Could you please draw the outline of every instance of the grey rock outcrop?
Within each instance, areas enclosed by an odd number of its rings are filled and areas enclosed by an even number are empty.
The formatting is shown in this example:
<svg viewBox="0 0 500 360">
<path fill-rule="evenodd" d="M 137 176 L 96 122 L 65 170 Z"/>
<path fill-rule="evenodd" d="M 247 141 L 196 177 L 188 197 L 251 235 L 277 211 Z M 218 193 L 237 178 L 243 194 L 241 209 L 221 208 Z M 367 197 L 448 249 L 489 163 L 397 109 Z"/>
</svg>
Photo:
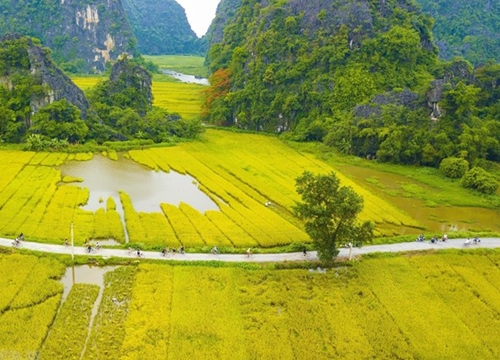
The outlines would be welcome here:
<svg viewBox="0 0 500 360">
<path fill-rule="evenodd" d="M 382 106 L 386 105 L 390 105 L 403 106 L 412 109 L 416 109 L 420 105 L 419 100 L 419 96 L 417 93 L 413 92 L 408 89 L 404 89 L 403 91 L 399 92 L 391 92 L 377 95 L 373 98 L 369 104 L 359 105 L 354 108 L 354 116 L 364 118 L 376 117 L 381 116 L 382 112 Z"/>
<path fill-rule="evenodd" d="M 30 105 L 32 114 L 36 113 L 39 109 L 55 101 L 65 99 L 69 102 L 78 107 L 81 112 L 81 117 L 86 118 L 87 112 L 90 106 L 82 90 L 75 85 L 53 62 L 50 58 L 47 50 L 34 43 L 32 39 L 15 34 L 13 35 L 7 35 L 0 39 L 0 43 L 23 43 L 18 48 L 26 52 L 20 55 L 28 60 L 25 65 L 18 64 L 14 67 L 9 68 L 7 74 L 4 78 L 4 82 L 9 82 L 8 78 L 14 74 L 20 74 L 24 76 L 32 76 L 36 85 L 41 85 L 44 90 L 43 93 L 31 96 Z M 27 125 L 29 126 L 29 120 Z"/>
<path fill-rule="evenodd" d="M 10 33 L 18 33 L 22 35 L 32 36 L 40 39 L 43 45 L 50 48 L 53 54 L 53 59 L 59 64 L 64 65 L 64 69 L 73 69 L 77 71 L 100 72 L 104 70 L 106 62 L 115 60 L 123 53 L 135 54 L 135 39 L 125 14 L 121 1 L 111 0 L 58 0 L 56 1 L 34 2 L 15 1 L 3 3 L 2 13 L 0 17 L 0 36 Z"/>
</svg>

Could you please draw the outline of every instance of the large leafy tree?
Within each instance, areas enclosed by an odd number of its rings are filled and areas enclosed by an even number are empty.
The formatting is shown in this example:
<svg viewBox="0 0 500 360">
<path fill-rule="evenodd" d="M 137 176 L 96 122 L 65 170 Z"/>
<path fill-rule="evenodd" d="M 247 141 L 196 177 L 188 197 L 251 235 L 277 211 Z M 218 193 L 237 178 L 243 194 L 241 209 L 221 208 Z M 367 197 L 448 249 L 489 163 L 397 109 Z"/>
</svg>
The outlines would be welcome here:
<svg viewBox="0 0 500 360">
<path fill-rule="evenodd" d="M 301 196 L 303 201 L 297 203 L 294 208 L 296 215 L 305 221 L 305 230 L 311 238 L 318 252 L 319 257 L 322 261 L 329 262 L 339 254 L 338 245 L 349 243 L 356 244 L 371 240 L 373 236 L 373 224 L 368 221 L 360 223 L 357 217 L 363 208 L 363 198 L 354 192 L 352 188 L 341 185 L 339 180 L 335 173 L 315 175 L 307 171 L 295 180 L 297 191 Z"/>
<path fill-rule="evenodd" d="M 33 117 L 33 124 L 29 130 L 32 134 L 40 134 L 49 138 L 55 138 L 61 140 L 67 139 L 71 143 L 84 141 L 89 130 L 86 124 L 80 117 L 80 110 L 74 105 L 70 103 L 65 99 L 55 101 L 39 110 Z"/>
</svg>

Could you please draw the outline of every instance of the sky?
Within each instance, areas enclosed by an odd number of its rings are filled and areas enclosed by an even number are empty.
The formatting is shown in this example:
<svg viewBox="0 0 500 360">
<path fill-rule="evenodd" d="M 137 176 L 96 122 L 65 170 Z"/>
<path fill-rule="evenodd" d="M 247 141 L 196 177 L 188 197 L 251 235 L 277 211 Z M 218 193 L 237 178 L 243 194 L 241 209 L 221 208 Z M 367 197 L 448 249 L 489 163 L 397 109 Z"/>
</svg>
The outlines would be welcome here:
<svg viewBox="0 0 500 360">
<path fill-rule="evenodd" d="M 192 29 L 199 37 L 203 36 L 206 32 L 211 22 L 215 16 L 217 6 L 220 0 L 176 0 L 186 11 L 187 17 Z"/>
</svg>

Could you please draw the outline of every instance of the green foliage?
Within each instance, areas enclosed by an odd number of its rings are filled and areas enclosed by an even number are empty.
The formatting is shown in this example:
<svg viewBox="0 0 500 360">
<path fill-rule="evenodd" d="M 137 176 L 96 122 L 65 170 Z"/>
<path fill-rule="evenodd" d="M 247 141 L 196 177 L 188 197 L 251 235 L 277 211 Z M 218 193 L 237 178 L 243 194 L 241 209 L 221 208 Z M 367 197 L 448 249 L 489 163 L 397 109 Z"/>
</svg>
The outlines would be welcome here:
<svg viewBox="0 0 500 360">
<path fill-rule="evenodd" d="M 200 120 L 185 120 L 175 113 L 169 113 L 165 110 L 151 106 L 151 77 L 136 63 L 130 59 L 124 59 L 115 65 L 109 80 L 98 83 L 89 93 L 89 99 L 97 115 L 96 119 L 91 117 L 90 131 L 91 137 L 99 143 L 111 140 L 142 139 L 151 139 L 158 143 L 165 142 L 171 142 L 173 138 L 194 138 L 203 131 Z M 121 70 L 116 70 L 115 66 Z"/>
<path fill-rule="evenodd" d="M 481 64 L 489 60 L 500 61 L 500 40 L 497 35 L 500 31 L 500 3 L 492 1 L 476 3 L 465 0 L 418 0 L 417 2 L 422 6 L 422 10 L 435 19 L 433 30 L 435 40 L 440 49 L 440 57 L 449 60 L 456 56 L 460 56 L 475 64 Z"/>
<path fill-rule="evenodd" d="M 474 167 L 466 172 L 462 179 L 461 184 L 463 187 L 473 189 L 486 194 L 491 194 L 495 193 L 498 187 L 498 183 L 495 177 L 482 168 L 478 167 Z"/>
<path fill-rule="evenodd" d="M 447 177 L 455 179 L 462 178 L 469 168 L 469 164 L 467 160 L 459 158 L 454 157 L 450 157 L 442 160 L 439 166 L 439 170 Z"/>
<path fill-rule="evenodd" d="M 29 130 L 30 133 L 42 135 L 47 138 L 66 139 L 72 143 L 84 141 L 88 132 L 88 128 L 84 121 L 80 119 L 80 112 L 78 108 L 64 99 L 52 102 L 41 109 L 32 117 L 32 125 Z"/>
<path fill-rule="evenodd" d="M 334 172 L 327 175 L 314 175 L 306 170 L 296 181 L 297 192 L 302 197 L 302 202 L 295 204 L 294 211 L 297 216 L 305 221 L 305 230 L 311 238 L 315 247 L 318 251 L 319 257 L 322 261 L 330 262 L 338 253 L 338 247 L 348 243 L 359 244 L 372 239 L 374 225 L 370 222 L 358 223 L 357 217 L 363 208 L 363 198 L 350 187 L 340 186 L 340 181 Z"/>
</svg>

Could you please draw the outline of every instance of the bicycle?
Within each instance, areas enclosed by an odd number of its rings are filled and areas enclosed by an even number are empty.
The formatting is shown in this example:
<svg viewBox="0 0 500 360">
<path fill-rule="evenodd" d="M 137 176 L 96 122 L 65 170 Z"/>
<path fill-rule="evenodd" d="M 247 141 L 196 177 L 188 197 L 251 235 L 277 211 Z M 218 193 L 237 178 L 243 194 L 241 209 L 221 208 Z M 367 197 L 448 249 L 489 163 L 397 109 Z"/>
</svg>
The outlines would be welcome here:
<svg viewBox="0 0 500 360">
<path fill-rule="evenodd" d="M 85 248 L 85 253 L 88 254 L 92 254 L 97 252 L 95 248 L 90 246 Z"/>
<path fill-rule="evenodd" d="M 20 240 L 16 238 L 12 243 L 12 246 L 16 248 L 21 248 L 22 246 L 21 242 Z"/>
</svg>

